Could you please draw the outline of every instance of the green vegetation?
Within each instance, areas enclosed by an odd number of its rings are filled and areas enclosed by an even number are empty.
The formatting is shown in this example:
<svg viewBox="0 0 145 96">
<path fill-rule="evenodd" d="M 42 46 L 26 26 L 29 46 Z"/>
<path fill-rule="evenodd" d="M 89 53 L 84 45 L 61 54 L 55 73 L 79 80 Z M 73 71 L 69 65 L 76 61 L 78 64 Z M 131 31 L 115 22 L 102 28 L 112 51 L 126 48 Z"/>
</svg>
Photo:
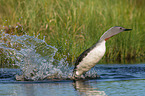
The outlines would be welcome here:
<svg viewBox="0 0 145 96">
<path fill-rule="evenodd" d="M 125 63 L 129 62 L 130 63 L 136 63 L 136 59 L 140 63 L 144 62 L 145 58 L 145 17 L 145 0 L 0 0 L 0 29 L 4 29 L 11 34 L 12 27 L 14 29 L 12 34 L 20 35 L 25 32 L 32 36 L 38 36 L 38 38 L 43 39 L 44 36 L 46 36 L 45 39 L 48 44 L 54 46 L 59 49 L 56 58 L 63 58 L 67 57 L 67 61 L 73 62 L 78 55 L 91 46 L 99 40 L 100 36 L 107 30 L 111 27 L 116 26 L 121 26 L 126 28 L 130 28 L 134 29 L 130 32 L 124 32 L 114 37 L 107 41 L 107 50 L 106 54 L 100 62 L 101 63 Z M 23 26 L 23 31 L 17 30 L 16 31 L 15 26 Z"/>
</svg>

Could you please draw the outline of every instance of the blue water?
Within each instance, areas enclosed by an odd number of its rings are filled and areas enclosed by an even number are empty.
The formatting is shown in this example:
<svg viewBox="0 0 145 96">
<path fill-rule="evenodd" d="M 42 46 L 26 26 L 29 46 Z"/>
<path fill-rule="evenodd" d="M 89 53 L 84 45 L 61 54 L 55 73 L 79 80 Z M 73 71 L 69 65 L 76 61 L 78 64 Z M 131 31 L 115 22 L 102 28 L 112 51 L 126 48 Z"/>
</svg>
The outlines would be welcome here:
<svg viewBox="0 0 145 96">
<path fill-rule="evenodd" d="M 16 81 L 15 78 L 15 74 L 19 73 L 20 71 L 19 69 L 15 69 L 1 68 L 0 71 L 0 95 L 3 96 L 41 96 L 39 95 L 48 96 L 145 96 L 145 64 L 99 64 L 93 69 L 97 71 L 101 78 L 92 80 L 75 81 L 75 82 L 71 80 L 60 80 L 54 81 L 50 80 L 34 81 Z"/>
</svg>

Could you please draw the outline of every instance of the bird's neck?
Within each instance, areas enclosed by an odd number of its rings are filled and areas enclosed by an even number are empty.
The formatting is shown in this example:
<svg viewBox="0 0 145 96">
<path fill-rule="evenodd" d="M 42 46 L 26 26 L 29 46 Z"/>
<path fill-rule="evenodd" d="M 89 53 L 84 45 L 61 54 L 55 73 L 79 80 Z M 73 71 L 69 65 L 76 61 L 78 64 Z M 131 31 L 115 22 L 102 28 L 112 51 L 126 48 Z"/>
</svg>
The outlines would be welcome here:
<svg viewBox="0 0 145 96">
<path fill-rule="evenodd" d="M 95 44 L 94 48 L 97 48 L 105 50 L 106 49 L 105 45 L 106 41 L 104 40 L 100 40 Z"/>
<path fill-rule="evenodd" d="M 106 40 L 105 39 L 101 39 L 95 44 L 105 44 L 106 42 Z"/>
</svg>

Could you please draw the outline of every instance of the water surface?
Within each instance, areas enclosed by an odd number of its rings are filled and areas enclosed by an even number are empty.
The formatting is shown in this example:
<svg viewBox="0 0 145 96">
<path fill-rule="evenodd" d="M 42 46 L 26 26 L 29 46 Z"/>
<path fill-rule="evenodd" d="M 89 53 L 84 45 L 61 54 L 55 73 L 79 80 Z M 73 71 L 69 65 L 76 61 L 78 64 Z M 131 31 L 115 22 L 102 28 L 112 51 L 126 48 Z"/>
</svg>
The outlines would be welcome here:
<svg viewBox="0 0 145 96">
<path fill-rule="evenodd" d="M 7 96 L 41 96 L 39 95 L 48 96 L 144 96 L 145 92 L 145 64 L 132 64 L 128 65 L 124 64 L 123 65 L 119 64 L 99 64 L 92 70 L 97 70 L 97 71 L 101 78 L 92 80 L 85 80 L 75 81 L 75 82 L 71 80 L 62 80 L 54 81 L 50 80 L 36 81 L 16 81 L 14 77 L 16 76 L 14 75 L 20 71 L 21 70 L 17 69 L 13 69 L 1 68 L 0 71 L 0 95 Z"/>
</svg>

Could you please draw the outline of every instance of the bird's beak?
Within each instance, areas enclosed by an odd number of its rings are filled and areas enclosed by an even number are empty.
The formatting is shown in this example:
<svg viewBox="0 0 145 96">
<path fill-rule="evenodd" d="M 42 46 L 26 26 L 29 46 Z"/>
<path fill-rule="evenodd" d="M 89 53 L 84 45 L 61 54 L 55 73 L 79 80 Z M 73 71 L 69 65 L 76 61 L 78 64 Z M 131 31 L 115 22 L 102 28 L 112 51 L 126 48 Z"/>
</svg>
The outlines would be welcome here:
<svg viewBox="0 0 145 96">
<path fill-rule="evenodd" d="M 133 29 L 131 29 L 124 29 L 124 31 L 129 31 Z"/>
</svg>

